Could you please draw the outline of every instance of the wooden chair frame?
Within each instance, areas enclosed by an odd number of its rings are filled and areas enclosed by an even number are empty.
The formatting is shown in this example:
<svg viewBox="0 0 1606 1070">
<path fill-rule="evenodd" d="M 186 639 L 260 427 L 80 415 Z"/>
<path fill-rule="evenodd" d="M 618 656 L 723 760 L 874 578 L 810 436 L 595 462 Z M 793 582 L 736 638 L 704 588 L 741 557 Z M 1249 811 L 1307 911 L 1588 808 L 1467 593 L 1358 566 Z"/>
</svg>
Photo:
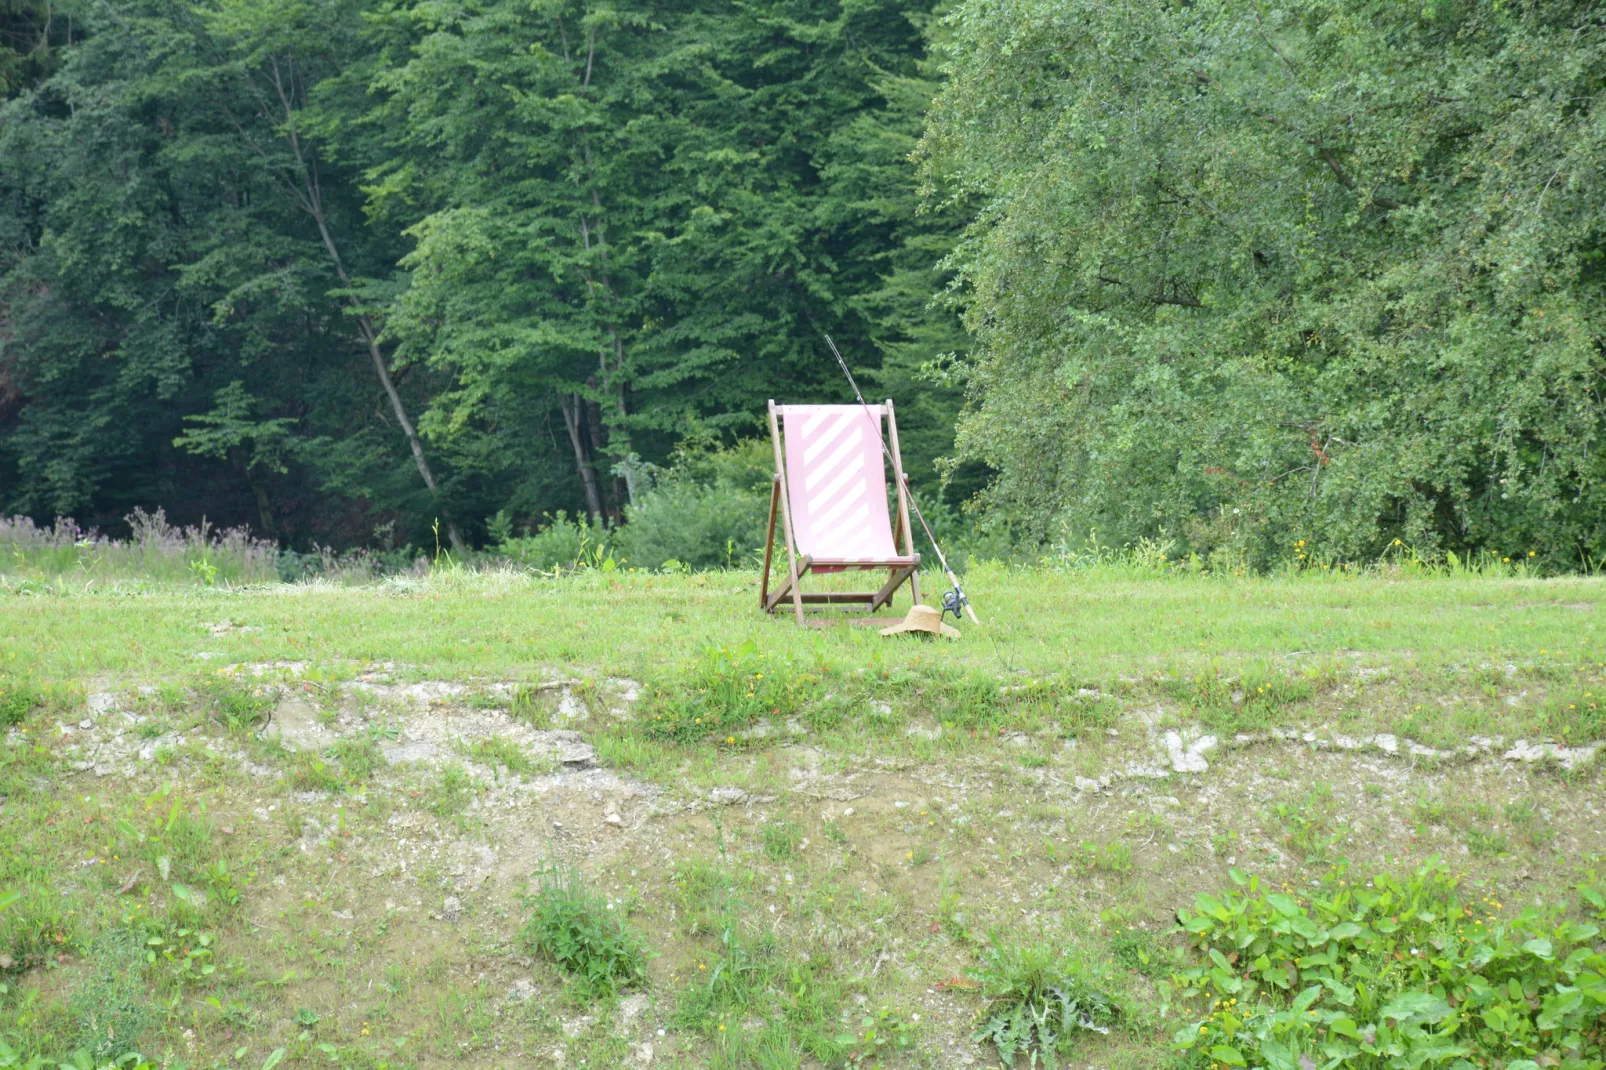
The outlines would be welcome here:
<svg viewBox="0 0 1606 1070">
<path fill-rule="evenodd" d="M 893 536 L 894 547 L 902 546 L 902 556 L 913 561 L 870 561 L 854 566 L 863 569 L 888 567 L 888 579 L 878 590 L 861 592 L 801 592 L 800 579 L 812 571 L 840 571 L 843 565 L 815 565 L 811 556 L 796 554 L 782 434 L 779 419 L 787 410 L 772 399 L 768 405 L 768 419 L 771 432 L 775 466 L 759 602 L 766 612 L 774 612 L 784 600 L 790 599 L 799 625 L 805 623 L 803 606 L 865 603 L 871 612 L 890 604 L 898 588 L 908 580 L 914 602 L 919 603 L 919 554 L 914 551 L 909 519 L 908 488 L 901 461 L 893 403 L 889 398 L 879 405 L 865 406 L 878 423 L 884 415 L 897 495 L 897 510 Z M 774 593 L 769 590 L 777 517 L 781 518 L 789 572 Z"/>
</svg>

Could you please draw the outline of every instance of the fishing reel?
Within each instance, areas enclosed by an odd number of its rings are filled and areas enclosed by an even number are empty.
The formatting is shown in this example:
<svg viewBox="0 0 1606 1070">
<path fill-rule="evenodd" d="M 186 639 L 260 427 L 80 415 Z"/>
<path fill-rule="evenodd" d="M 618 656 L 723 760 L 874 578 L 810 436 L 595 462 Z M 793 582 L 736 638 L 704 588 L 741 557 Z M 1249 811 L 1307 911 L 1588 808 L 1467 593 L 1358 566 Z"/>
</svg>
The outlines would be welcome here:
<svg viewBox="0 0 1606 1070">
<path fill-rule="evenodd" d="M 954 587 L 945 593 L 942 600 L 942 615 L 952 612 L 957 622 L 962 619 L 963 612 L 968 606 L 968 598 L 956 582 Z"/>
</svg>

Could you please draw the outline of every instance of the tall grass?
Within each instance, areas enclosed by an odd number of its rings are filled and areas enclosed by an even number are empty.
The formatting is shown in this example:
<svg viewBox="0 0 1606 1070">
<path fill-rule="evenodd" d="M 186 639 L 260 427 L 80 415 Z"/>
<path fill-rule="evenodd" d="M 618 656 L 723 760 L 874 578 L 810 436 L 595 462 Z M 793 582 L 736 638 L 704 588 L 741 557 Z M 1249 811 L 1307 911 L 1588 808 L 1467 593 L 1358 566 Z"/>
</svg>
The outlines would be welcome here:
<svg viewBox="0 0 1606 1070">
<path fill-rule="evenodd" d="M 0 575 L 12 576 L 12 584 L 70 576 L 84 581 L 129 578 L 214 585 L 277 581 L 279 550 L 274 543 L 253 537 L 245 528 L 217 529 L 206 523 L 180 528 L 169 524 L 162 509 L 149 513 L 137 508 L 127 518 L 132 536 L 125 540 L 112 539 L 92 529 L 81 529 L 71 518 L 61 518 L 44 527 L 25 517 L 0 518 Z"/>
</svg>

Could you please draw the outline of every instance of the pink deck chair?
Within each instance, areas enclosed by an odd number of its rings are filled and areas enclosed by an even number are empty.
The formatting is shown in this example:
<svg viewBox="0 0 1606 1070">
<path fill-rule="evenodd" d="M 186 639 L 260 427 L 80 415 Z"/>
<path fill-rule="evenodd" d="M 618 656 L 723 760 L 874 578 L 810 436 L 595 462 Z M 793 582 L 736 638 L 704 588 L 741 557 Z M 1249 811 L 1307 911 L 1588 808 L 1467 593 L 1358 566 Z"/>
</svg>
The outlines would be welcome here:
<svg viewBox="0 0 1606 1070">
<path fill-rule="evenodd" d="M 909 523 L 907 488 L 900 457 L 893 406 L 890 399 L 881 405 L 779 405 L 769 401 L 769 418 L 776 463 L 760 597 L 763 608 L 771 613 L 789 597 L 801 625 L 804 604 L 867 604 L 871 613 L 890 602 L 898 587 L 908 579 L 915 602 L 919 602 L 918 575 L 920 555 L 914 552 Z M 799 580 L 805 574 L 888 568 L 888 579 L 877 591 L 802 593 Z M 789 573 L 773 593 L 768 589 L 778 514 L 782 518 Z M 880 423 L 885 416 L 897 497 L 898 524 L 895 530 L 890 522 Z"/>
</svg>

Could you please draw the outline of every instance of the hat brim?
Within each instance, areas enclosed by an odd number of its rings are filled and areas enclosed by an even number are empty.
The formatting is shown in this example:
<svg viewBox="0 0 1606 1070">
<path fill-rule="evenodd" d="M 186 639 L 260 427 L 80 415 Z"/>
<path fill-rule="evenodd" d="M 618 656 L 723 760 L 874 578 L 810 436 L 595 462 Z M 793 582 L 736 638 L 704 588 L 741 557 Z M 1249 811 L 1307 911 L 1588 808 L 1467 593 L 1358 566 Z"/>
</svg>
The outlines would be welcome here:
<svg viewBox="0 0 1606 1070">
<path fill-rule="evenodd" d="M 880 630 L 880 635 L 887 636 L 912 632 L 935 635 L 939 634 L 948 639 L 958 639 L 962 635 L 957 629 L 944 622 L 939 623 L 939 632 L 905 620 L 895 625 Z"/>
</svg>

